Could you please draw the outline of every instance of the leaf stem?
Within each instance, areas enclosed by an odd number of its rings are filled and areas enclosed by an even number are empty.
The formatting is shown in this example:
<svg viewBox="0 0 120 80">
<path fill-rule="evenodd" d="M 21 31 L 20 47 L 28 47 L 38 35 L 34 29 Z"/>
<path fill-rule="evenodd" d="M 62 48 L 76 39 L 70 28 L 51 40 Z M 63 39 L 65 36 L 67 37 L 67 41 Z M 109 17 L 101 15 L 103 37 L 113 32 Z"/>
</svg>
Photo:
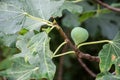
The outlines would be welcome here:
<svg viewBox="0 0 120 80">
<path fill-rule="evenodd" d="M 66 41 L 62 43 L 58 46 L 58 47 L 53 54 L 53 56 L 58 52 L 61 47 L 67 43 Z"/>
<path fill-rule="evenodd" d="M 49 21 L 36 17 L 31 15 L 27 13 L 24 13 L 24 14 L 34 20 L 41 22 L 50 26 L 53 26 L 53 23 Z"/>
<path fill-rule="evenodd" d="M 72 1 L 70 2 L 77 3 L 82 1 L 84 0 L 74 0 L 76 1 Z"/>
<path fill-rule="evenodd" d="M 48 33 L 50 33 L 55 27 L 56 26 L 52 26 L 49 31 Z"/>
<path fill-rule="evenodd" d="M 46 32 L 48 35 L 55 27 L 53 25 L 52 27 L 48 27 L 46 30 L 46 28 L 42 28 L 43 31 L 47 31 Z"/>
<path fill-rule="evenodd" d="M 99 41 L 89 42 L 79 44 L 77 47 L 78 48 L 85 45 L 98 44 L 108 42 L 108 43 L 112 43 L 112 41 L 108 40 L 103 40 Z"/>
<path fill-rule="evenodd" d="M 56 55 L 53 56 L 53 58 L 63 56 L 69 54 L 71 54 L 72 52 L 72 54 L 76 52 L 73 51 L 69 51 L 67 52 Z"/>
</svg>

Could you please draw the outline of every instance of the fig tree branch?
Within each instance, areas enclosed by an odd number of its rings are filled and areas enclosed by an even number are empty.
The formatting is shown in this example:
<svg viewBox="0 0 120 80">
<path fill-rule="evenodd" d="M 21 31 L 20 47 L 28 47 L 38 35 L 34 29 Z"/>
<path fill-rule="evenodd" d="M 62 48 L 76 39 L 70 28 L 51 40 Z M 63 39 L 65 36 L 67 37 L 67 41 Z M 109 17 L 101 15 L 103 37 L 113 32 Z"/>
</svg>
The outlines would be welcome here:
<svg viewBox="0 0 120 80">
<path fill-rule="evenodd" d="M 120 12 L 120 8 L 116 8 L 109 5 L 105 3 L 100 0 L 95 0 L 97 3 L 108 9 L 112 11 L 119 12 Z"/>
<path fill-rule="evenodd" d="M 96 77 L 96 74 L 91 71 L 82 60 L 83 59 L 78 58 L 78 60 L 81 65 L 91 76 Z"/>
<path fill-rule="evenodd" d="M 78 60 L 81 65 L 92 77 L 96 77 L 96 74 L 91 71 L 82 60 L 81 58 L 86 57 L 87 60 L 88 59 L 95 58 L 95 57 L 89 55 L 88 57 L 88 53 L 87 56 L 85 56 L 86 54 L 82 54 L 84 53 L 80 51 L 77 47 L 78 46 L 73 45 L 72 43 L 62 29 L 57 23 L 58 22 L 54 22 L 54 24 L 53 24 L 59 32 L 64 39 L 65 41 L 66 39 L 66 41 L 70 47 L 74 50 Z M 96 60 L 96 59 L 92 59 L 92 60 Z M 97 60 L 98 59 L 99 59 L 98 57 Z"/>
<path fill-rule="evenodd" d="M 91 61 L 94 61 L 99 62 L 100 61 L 98 57 L 96 56 L 91 56 L 90 54 L 86 54 L 80 51 L 77 47 L 78 46 L 74 46 L 67 36 L 59 25 L 57 23 L 53 25 L 56 25 L 57 30 L 58 30 L 61 35 L 67 42 L 74 51 L 75 51 L 78 58 L 83 58 L 87 59 Z"/>
</svg>

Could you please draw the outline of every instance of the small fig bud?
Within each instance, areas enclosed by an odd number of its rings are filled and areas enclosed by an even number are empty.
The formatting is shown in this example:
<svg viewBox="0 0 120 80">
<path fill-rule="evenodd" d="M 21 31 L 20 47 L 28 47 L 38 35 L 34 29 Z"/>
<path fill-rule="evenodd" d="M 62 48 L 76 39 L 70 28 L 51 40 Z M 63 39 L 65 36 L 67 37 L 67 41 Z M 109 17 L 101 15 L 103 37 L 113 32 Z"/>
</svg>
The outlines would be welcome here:
<svg viewBox="0 0 120 80">
<path fill-rule="evenodd" d="M 77 44 L 78 46 L 78 44 L 83 42 L 87 40 L 89 35 L 87 30 L 81 27 L 76 27 L 74 28 L 73 28 L 71 32 L 71 36 L 76 46 Z"/>
</svg>

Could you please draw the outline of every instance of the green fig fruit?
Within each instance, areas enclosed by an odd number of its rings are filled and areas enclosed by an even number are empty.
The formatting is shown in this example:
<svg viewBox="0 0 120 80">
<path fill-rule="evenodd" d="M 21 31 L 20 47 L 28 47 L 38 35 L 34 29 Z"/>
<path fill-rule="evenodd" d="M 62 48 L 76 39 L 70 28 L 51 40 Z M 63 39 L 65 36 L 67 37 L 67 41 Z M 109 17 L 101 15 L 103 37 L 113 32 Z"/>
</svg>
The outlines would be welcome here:
<svg viewBox="0 0 120 80">
<path fill-rule="evenodd" d="M 76 46 L 77 44 L 78 46 L 78 44 L 83 42 L 87 40 L 89 35 L 87 30 L 81 27 L 76 27 L 74 28 L 73 28 L 71 32 L 71 36 Z"/>
</svg>

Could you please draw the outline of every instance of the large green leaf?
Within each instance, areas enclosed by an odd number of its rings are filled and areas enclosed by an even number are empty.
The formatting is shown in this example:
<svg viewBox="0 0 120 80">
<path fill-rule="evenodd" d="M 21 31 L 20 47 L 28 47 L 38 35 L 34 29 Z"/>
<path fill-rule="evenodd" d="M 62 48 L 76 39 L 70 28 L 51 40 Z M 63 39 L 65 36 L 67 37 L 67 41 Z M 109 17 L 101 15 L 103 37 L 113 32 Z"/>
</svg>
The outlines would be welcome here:
<svg viewBox="0 0 120 80">
<path fill-rule="evenodd" d="M 120 56 L 120 31 L 113 40 L 113 41 L 108 44 L 104 45 L 102 50 L 101 50 L 99 54 L 100 60 L 100 68 L 101 72 L 104 72 L 109 71 L 112 65 L 113 64 L 117 64 L 117 60 L 120 60 L 118 59 Z M 120 70 L 118 69 L 116 68 L 116 70 Z M 116 65 L 114 66 L 119 66 L 117 65 Z"/>
<path fill-rule="evenodd" d="M 12 64 L 13 64 L 12 67 L 4 71 L 2 71 L 1 70 L 0 75 L 6 76 L 4 77 L 7 77 L 8 80 L 27 80 L 35 78 L 35 79 L 39 79 L 40 78 L 40 74 L 39 67 L 37 67 L 33 65 L 31 65 L 25 62 L 23 58 L 18 58 L 20 59 L 15 59 Z"/>
<path fill-rule="evenodd" d="M 39 22 L 28 17 L 27 18 L 25 13 L 27 13 L 33 16 L 41 18 L 47 20 L 58 10 L 59 10 L 58 8 L 63 4 L 64 0 L 57 1 L 43 0 L 1 0 L 0 3 L 0 30 L 1 31 L 8 34 L 15 33 L 21 29 L 22 27 L 26 28 L 30 30 L 32 30 L 40 28 L 40 26 L 44 24 L 44 23 Z"/>
<path fill-rule="evenodd" d="M 99 32 L 101 32 L 103 36 L 109 38 L 109 39 L 113 39 L 113 38 L 115 35 L 119 30 L 120 22 L 119 24 L 120 18 L 120 16 L 114 13 L 108 13 L 106 14 L 99 14 L 99 16 L 92 17 L 90 18 L 86 21 L 85 22 L 86 27 L 92 37 L 97 36 L 96 34 Z"/>
<path fill-rule="evenodd" d="M 20 57 L 24 57 L 25 61 L 30 63 L 32 65 L 37 65 L 35 66 L 39 67 L 40 71 L 41 75 L 40 73 L 41 78 L 47 78 L 49 80 L 53 80 L 53 79 L 55 72 L 56 69 L 55 66 L 52 61 L 52 54 L 54 54 L 50 51 L 49 46 L 49 40 L 50 40 L 46 33 L 44 32 L 40 32 L 42 33 L 39 33 L 35 35 L 32 34 L 34 33 L 28 33 L 23 36 L 21 36 L 19 37 L 17 42 L 17 46 L 21 51 L 21 53 L 14 56 L 15 58 Z"/>
<path fill-rule="evenodd" d="M 23 13 L 24 13 L 22 9 L 21 11 L 18 7 L 17 9 L 17 4 L 16 6 L 12 4 L 6 3 L 5 4 L 2 0 L 0 3 L 0 25 L 1 23 L 0 27 L 0 31 L 6 33 L 16 33 L 16 31 L 20 30 L 21 26 L 22 28 L 23 22 L 25 20 L 23 20 L 25 16 Z M 16 1 L 14 0 L 15 2 L 16 4 Z"/>
<path fill-rule="evenodd" d="M 81 6 L 69 1 L 65 1 L 58 11 L 54 13 L 53 17 L 54 16 L 58 16 L 61 17 L 62 16 L 62 12 L 63 10 L 67 10 L 72 13 L 82 13 L 83 9 L 82 6 Z"/>
</svg>

